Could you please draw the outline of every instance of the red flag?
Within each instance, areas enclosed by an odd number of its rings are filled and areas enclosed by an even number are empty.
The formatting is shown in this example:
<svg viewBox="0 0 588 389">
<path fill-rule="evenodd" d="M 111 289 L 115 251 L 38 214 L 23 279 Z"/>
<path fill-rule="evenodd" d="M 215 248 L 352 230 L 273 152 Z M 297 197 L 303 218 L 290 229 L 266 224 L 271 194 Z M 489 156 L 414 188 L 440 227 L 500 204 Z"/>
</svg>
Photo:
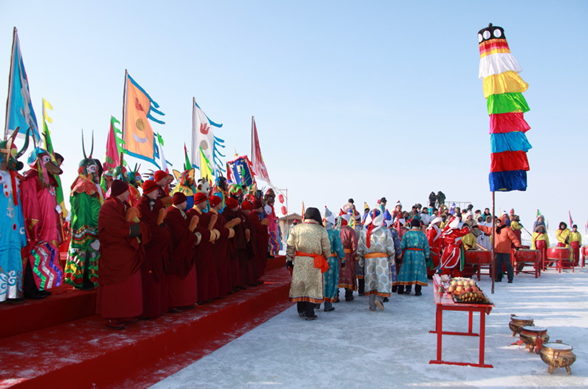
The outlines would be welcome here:
<svg viewBox="0 0 588 389">
<path fill-rule="evenodd" d="M 256 125 L 253 117 L 252 116 L 251 143 L 252 148 L 251 153 L 251 161 L 254 174 L 259 178 L 269 183 L 271 183 L 265 164 L 262 157 L 259 143 Z"/>
<path fill-rule="evenodd" d="M 569 228 L 571 229 L 573 225 L 573 221 L 571 215 L 571 213 L 572 212 L 568 211 L 569 217 Z"/>
<path fill-rule="evenodd" d="M 104 165 L 104 171 L 111 171 L 120 165 L 120 154 L 119 150 L 118 145 L 121 142 L 120 137 L 116 136 L 116 132 L 121 133 L 118 129 L 115 128 L 115 123 L 120 124 L 120 122 L 111 116 L 110 128 L 107 139 L 106 150 L 106 155 Z"/>
</svg>

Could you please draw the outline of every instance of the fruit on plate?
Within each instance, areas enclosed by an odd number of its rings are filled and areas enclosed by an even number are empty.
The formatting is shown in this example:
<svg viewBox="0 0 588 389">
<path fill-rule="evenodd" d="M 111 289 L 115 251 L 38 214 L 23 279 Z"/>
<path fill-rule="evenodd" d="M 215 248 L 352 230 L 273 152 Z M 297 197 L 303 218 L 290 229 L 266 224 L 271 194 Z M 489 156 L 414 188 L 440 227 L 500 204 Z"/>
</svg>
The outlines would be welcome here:
<svg viewBox="0 0 588 389">
<path fill-rule="evenodd" d="M 477 292 L 467 292 L 469 293 L 464 293 L 460 294 L 460 300 L 461 302 L 470 303 L 488 303 L 489 301 L 483 293 Z"/>
</svg>

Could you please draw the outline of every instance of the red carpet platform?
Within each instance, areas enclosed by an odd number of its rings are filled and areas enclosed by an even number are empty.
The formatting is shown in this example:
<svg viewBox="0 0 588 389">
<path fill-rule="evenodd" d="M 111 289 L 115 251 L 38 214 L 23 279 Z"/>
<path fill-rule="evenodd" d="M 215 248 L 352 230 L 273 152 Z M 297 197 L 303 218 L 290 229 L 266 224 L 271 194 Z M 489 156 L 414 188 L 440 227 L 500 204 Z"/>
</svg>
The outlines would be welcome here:
<svg viewBox="0 0 588 389">
<path fill-rule="evenodd" d="M 145 388 L 161 380 L 245 333 L 292 305 L 287 299 L 290 276 L 284 265 L 284 256 L 268 260 L 263 284 L 226 297 L 209 304 L 176 314 L 168 314 L 154 320 L 137 322 L 120 331 L 106 329 L 103 319 L 93 314 L 96 292 L 84 292 L 72 290 L 68 287 L 61 287 L 54 290 L 54 295 L 40 301 L 30 301 L 17 305 L 0 304 L 0 388 Z"/>
</svg>

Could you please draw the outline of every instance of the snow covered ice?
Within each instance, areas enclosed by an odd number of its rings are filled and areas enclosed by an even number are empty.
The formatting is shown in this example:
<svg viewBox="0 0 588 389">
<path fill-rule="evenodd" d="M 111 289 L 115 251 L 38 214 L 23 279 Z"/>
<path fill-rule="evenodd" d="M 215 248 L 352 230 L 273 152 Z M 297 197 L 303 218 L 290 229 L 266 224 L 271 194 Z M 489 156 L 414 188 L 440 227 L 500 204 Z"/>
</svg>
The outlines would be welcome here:
<svg viewBox="0 0 588 389">
<path fill-rule="evenodd" d="M 420 387 L 483 388 L 588 388 L 588 268 L 576 268 L 575 274 L 568 270 L 560 274 L 551 268 L 537 279 L 528 274 L 518 274 L 513 284 L 497 283 L 492 296 L 490 278 L 484 275 L 479 284 L 496 306 L 486 318 L 486 344 L 485 363 L 495 366 L 491 368 L 428 364 L 436 355 L 436 335 L 428 333 L 435 328 L 435 307 L 431 280 L 420 297 L 393 294 L 384 311 L 372 312 L 368 310 L 368 296 L 356 296 L 354 301 L 337 303 L 333 312 L 317 311 L 318 320 L 308 322 L 298 317 L 295 305 L 251 331 L 152 387 L 156 389 L 189 388 L 416 388 Z M 571 376 L 562 368 L 549 375 L 547 366 L 536 353 L 531 353 L 523 346 L 509 345 L 517 340 L 509 329 L 510 314 L 533 317 L 536 326 L 546 327 L 551 341 L 560 340 L 573 346 L 578 360 L 571 366 Z M 443 360 L 477 363 L 479 337 L 445 336 L 443 340 Z M 444 331 L 467 331 L 467 312 L 444 312 Z M 480 315 L 475 312 L 473 329 L 478 332 Z"/>
</svg>

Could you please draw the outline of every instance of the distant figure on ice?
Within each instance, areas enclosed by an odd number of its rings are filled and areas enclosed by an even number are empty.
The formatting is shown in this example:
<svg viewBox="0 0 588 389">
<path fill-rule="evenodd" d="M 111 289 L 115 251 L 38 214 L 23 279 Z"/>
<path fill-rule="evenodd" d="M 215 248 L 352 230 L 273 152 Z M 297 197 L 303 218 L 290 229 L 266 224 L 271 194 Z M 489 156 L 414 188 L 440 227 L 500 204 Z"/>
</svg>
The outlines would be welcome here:
<svg viewBox="0 0 588 389">
<path fill-rule="evenodd" d="M 436 207 L 436 203 L 437 197 L 434 191 L 432 191 L 429 196 L 428 199 L 429 203 L 429 207 L 433 208 Z"/>
<path fill-rule="evenodd" d="M 445 204 L 446 197 L 444 193 L 442 191 L 438 191 L 437 196 L 437 208 L 439 208 L 443 205 Z"/>
</svg>

